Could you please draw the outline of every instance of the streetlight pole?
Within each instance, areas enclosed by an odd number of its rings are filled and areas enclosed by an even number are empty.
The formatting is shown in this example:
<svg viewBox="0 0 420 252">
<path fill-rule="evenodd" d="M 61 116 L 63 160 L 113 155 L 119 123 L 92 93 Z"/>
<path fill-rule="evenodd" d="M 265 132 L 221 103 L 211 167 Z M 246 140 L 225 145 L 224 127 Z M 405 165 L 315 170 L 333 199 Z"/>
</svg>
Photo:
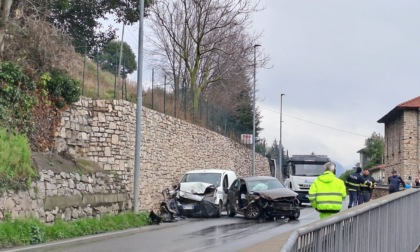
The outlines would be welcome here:
<svg viewBox="0 0 420 252">
<path fill-rule="evenodd" d="M 278 174 L 279 174 L 277 178 L 278 179 L 280 180 L 282 177 L 282 172 L 281 174 L 282 168 L 282 162 L 283 164 L 282 157 L 283 152 L 282 149 L 282 97 L 286 94 L 281 94 L 280 99 L 280 129 L 279 146 L 279 163 L 278 167 L 279 171 Z"/>
<path fill-rule="evenodd" d="M 256 106 L 256 47 L 260 46 L 262 45 L 256 44 L 253 46 L 254 50 L 254 73 L 253 80 L 254 78 L 253 89 L 253 132 L 252 145 L 253 143 L 252 149 L 253 147 L 252 156 L 252 176 L 255 176 L 256 172 L 255 161 L 255 139 L 256 137 L 255 128 Z"/>
<path fill-rule="evenodd" d="M 139 37 L 138 58 L 137 81 L 137 105 L 136 114 L 135 153 L 134 164 L 135 162 L 134 173 L 134 182 L 133 203 L 134 213 L 138 213 L 139 209 L 140 178 L 141 162 L 140 158 L 141 146 L 141 141 L 142 133 L 141 135 L 142 119 L 142 89 L 143 55 L 143 51 L 144 19 L 144 0 L 139 0 Z"/>
</svg>

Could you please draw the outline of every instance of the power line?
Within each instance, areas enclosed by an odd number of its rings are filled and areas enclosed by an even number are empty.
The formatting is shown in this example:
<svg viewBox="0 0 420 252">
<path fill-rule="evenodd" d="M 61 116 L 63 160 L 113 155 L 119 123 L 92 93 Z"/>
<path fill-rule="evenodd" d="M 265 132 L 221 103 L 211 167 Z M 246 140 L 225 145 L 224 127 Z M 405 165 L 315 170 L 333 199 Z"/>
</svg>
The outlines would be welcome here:
<svg viewBox="0 0 420 252">
<path fill-rule="evenodd" d="M 130 35 L 135 41 L 136 42 L 134 46 L 135 47 L 137 47 L 138 43 L 138 38 L 134 35 L 130 29 L 134 27 L 127 26 L 127 28 L 126 26 L 128 32 Z M 136 49 L 138 48 L 134 48 Z"/>
<path fill-rule="evenodd" d="M 303 119 L 293 116 L 282 113 L 285 116 L 298 120 L 308 123 L 323 127 L 331 129 L 338 131 L 347 133 L 363 137 L 368 138 L 370 137 L 364 135 L 349 131 L 340 129 L 325 125 L 318 123 Z M 267 108 L 261 107 L 262 109 L 273 112 L 279 114 L 280 114 L 280 112 L 272 110 Z"/>
</svg>

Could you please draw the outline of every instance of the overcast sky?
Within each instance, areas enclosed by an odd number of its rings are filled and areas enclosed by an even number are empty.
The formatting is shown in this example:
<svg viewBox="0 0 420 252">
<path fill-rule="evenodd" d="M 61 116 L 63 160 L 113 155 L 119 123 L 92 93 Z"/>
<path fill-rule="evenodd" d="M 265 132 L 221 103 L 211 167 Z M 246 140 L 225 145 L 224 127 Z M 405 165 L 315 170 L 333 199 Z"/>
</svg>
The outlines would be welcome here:
<svg viewBox="0 0 420 252">
<path fill-rule="evenodd" d="M 365 139 L 375 132 L 384 135 L 384 125 L 376 122 L 383 116 L 399 104 L 420 95 L 420 1 L 390 1 L 383 0 L 373 1 L 359 0 L 346 1 L 280 0 L 266 0 L 261 3 L 266 8 L 255 16 L 254 24 L 256 30 L 263 30 L 263 36 L 259 42 L 263 51 L 271 57 L 272 69 L 258 69 L 257 73 L 258 105 L 263 115 L 262 125 L 264 129 L 261 135 L 270 144 L 280 136 L 280 94 L 284 93 L 282 111 L 282 144 L 289 154 L 325 154 L 348 169 L 354 166 L 359 160 L 358 150 L 364 147 Z"/>
<path fill-rule="evenodd" d="M 399 104 L 420 95 L 420 1 L 368 0 L 337 1 L 311 0 L 263 0 L 260 6 L 266 8 L 254 16 L 254 30 L 263 32 L 258 50 L 263 50 L 271 59 L 271 69 L 257 69 L 258 106 L 263 116 L 261 137 L 266 139 L 269 146 L 280 137 L 280 94 L 284 93 L 282 111 L 282 142 L 289 155 L 309 154 L 311 153 L 327 155 L 346 169 L 352 168 L 359 160 L 358 150 L 362 149 L 366 140 L 374 131 L 384 136 L 384 125 L 376 122 L 383 116 Z M 138 28 L 128 27 L 125 36 L 128 43 L 137 51 L 137 42 Z M 146 68 L 142 81 L 147 82 L 152 78 Z"/>
</svg>

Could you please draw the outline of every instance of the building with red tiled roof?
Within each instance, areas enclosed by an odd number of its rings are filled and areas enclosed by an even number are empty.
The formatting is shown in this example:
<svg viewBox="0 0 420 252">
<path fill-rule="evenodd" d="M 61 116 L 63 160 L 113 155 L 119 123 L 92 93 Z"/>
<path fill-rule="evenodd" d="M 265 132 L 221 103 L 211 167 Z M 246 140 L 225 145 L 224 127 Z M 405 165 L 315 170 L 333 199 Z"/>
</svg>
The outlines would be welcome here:
<svg viewBox="0 0 420 252">
<path fill-rule="evenodd" d="M 420 175 L 420 96 L 407 101 L 398 105 L 379 120 L 378 123 L 384 123 L 385 129 L 384 133 L 385 147 L 384 168 L 386 175 L 384 176 L 389 176 L 392 170 L 396 170 L 405 181 Z"/>
</svg>

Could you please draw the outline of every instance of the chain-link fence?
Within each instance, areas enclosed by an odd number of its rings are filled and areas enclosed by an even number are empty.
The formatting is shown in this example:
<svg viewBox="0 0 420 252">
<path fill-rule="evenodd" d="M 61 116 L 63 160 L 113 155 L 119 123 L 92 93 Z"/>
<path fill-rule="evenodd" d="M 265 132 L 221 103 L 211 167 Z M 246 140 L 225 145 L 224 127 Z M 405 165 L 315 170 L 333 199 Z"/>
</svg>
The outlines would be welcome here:
<svg viewBox="0 0 420 252">
<path fill-rule="evenodd" d="M 152 78 L 152 85 L 143 90 L 143 106 L 160 112 L 201 126 L 230 138 L 240 143 L 242 134 L 252 134 L 252 111 L 248 111 L 248 125 L 239 119 L 240 115 L 235 115 L 235 111 L 220 105 L 217 100 L 200 97 L 194 107 L 192 96 L 187 88 L 181 87 L 174 93 L 172 86 L 166 83 L 166 79 L 164 77 L 163 85 Z M 137 83 L 128 79 L 118 79 L 115 73 L 111 73 L 106 71 L 102 71 L 100 67 L 95 61 L 88 58 L 83 58 L 83 67 L 80 73 L 83 95 L 90 97 L 101 99 L 124 99 L 134 103 L 136 102 L 137 92 Z M 256 152 L 265 155 L 265 142 L 256 142 Z M 246 144 L 251 148 L 253 144 Z M 258 137 L 258 128 L 256 133 Z"/>
<path fill-rule="evenodd" d="M 171 92 L 166 91 L 165 88 L 159 86 L 144 91 L 143 96 L 143 106 L 153 109 L 158 111 L 193 123 L 201 126 L 230 138 L 238 142 L 241 140 L 241 134 L 252 134 L 252 126 L 247 128 L 243 124 L 239 123 L 237 117 L 224 108 L 207 99 L 200 99 L 198 103 L 194 108 L 192 101 L 186 93 L 185 90 L 181 90 L 180 94 L 176 96 Z"/>
</svg>

